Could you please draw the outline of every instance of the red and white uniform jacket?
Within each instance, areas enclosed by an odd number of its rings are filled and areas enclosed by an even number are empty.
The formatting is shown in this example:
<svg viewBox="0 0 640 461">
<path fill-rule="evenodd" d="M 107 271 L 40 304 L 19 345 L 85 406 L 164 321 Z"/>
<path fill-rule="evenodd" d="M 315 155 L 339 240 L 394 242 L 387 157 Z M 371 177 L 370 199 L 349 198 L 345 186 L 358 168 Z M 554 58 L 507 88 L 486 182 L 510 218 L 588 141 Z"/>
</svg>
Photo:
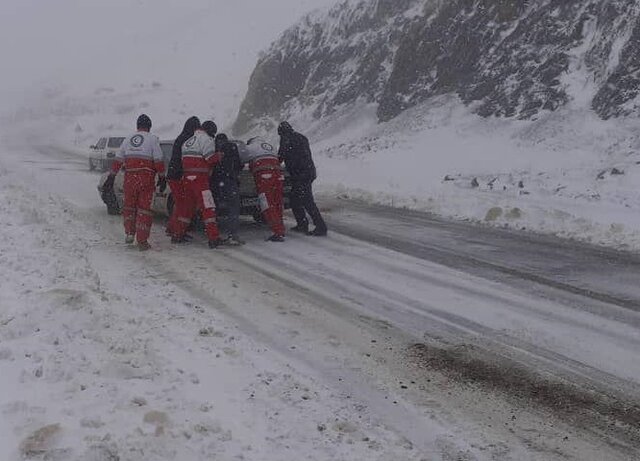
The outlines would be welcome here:
<svg viewBox="0 0 640 461">
<path fill-rule="evenodd" d="M 196 130 L 194 135 L 185 142 L 182 147 L 182 163 L 184 176 L 191 174 L 209 174 L 211 170 L 221 159 L 223 154 L 215 151 L 215 140 L 207 134 L 204 130 Z"/>
<path fill-rule="evenodd" d="M 130 173 L 147 171 L 161 175 L 164 175 L 165 167 L 158 137 L 146 131 L 137 131 L 125 139 L 116 155 L 112 168 L 112 172 L 116 173 L 124 166 L 125 171 Z"/>
<path fill-rule="evenodd" d="M 280 163 L 276 152 L 274 152 L 273 146 L 261 138 L 257 137 L 252 140 L 251 144 L 245 145 L 239 148 L 239 154 L 242 163 L 249 163 L 249 168 L 254 173 L 265 170 L 280 169 L 279 166 Z"/>
</svg>

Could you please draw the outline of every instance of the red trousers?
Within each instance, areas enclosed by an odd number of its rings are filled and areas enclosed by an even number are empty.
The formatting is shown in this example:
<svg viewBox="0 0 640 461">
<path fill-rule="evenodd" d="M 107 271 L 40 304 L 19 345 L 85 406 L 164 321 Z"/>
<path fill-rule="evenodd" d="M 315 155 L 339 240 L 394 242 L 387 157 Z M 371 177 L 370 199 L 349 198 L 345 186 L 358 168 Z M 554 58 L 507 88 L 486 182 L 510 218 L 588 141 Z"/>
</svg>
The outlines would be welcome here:
<svg viewBox="0 0 640 461">
<path fill-rule="evenodd" d="M 258 195 L 260 209 L 265 220 L 272 230 L 273 234 L 283 236 L 285 235 L 285 228 L 283 220 L 283 200 L 284 178 L 282 172 L 279 167 L 279 163 L 274 163 L 273 169 L 263 169 L 265 164 L 253 172 L 255 182 Z"/>
<path fill-rule="evenodd" d="M 138 243 L 147 242 L 149 237 L 153 218 L 151 208 L 155 187 L 155 173 L 148 171 L 140 171 L 136 172 L 125 172 L 124 183 L 124 193 L 123 214 L 125 231 L 127 235 L 135 235 Z"/>
<path fill-rule="evenodd" d="M 209 185 L 209 175 L 205 174 L 188 174 L 182 179 L 185 195 L 185 202 L 175 223 L 177 231 L 175 235 L 180 238 L 186 233 L 187 229 L 193 218 L 196 211 L 200 211 L 205 227 L 205 231 L 209 240 L 219 240 L 219 232 L 216 221 L 215 203 Z"/>
<path fill-rule="evenodd" d="M 178 236 L 180 231 L 178 223 L 180 216 L 184 216 L 193 215 L 195 210 L 190 210 L 193 208 L 193 204 L 188 200 L 186 187 L 184 179 L 176 180 L 168 180 L 168 184 L 170 188 L 173 200 L 173 209 L 167 225 L 167 232 L 173 236 Z"/>
</svg>

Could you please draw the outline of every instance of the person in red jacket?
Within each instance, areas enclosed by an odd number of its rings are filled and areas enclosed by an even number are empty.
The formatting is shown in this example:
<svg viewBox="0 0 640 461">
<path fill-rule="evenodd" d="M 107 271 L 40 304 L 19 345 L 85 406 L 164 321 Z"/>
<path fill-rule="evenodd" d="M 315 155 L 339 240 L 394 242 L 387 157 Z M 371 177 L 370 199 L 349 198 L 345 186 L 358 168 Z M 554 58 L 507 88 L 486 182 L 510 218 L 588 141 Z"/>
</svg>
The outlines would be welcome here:
<svg viewBox="0 0 640 461">
<path fill-rule="evenodd" d="M 116 155 L 112 170 L 107 182 L 112 185 L 116 174 L 123 166 L 125 170 L 123 214 L 126 237 L 125 242 L 131 245 L 136 238 L 140 251 L 148 250 L 150 246 L 148 242 L 152 223 L 152 215 L 151 206 L 156 185 L 155 178 L 158 174 L 157 186 L 161 189 L 166 188 L 163 157 L 158 138 L 150 132 L 152 124 L 151 120 L 147 115 L 143 114 L 137 118 L 137 131 L 125 139 Z"/>
<path fill-rule="evenodd" d="M 181 215 L 190 214 L 182 210 L 190 204 L 187 201 L 183 176 L 182 159 L 182 144 L 194 135 L 196 129 L 200 128 L 200 120 L 195 116 L 191 116 L 185 123 L 182 131 L 175 140 L 172 149 L 172 155 L 168 166 L 168 170 L 166 175 L 168 184 L 171 190 L 173 201 L 173 209 L 167 225 L 166 233 L 172 237 L 177 237 L 178 228 L 177 222 Z M 187 241 L 191 237 L 186 234 L 181 238 L 171 239 L 175 243 L 182 243 L 186 237 Z"/>
<path fill-rule="evenodd" d="M 183 207 L 182 214 L 178 219 L 176 227 L 176 232 L 173 239 L 182 240 L 193 217 L 193 211 L 199 211 L 205 227 L 209 248 L 216 248 L 222 243 L 216 221 L 215 203 L 210 188 L 209 179 L 212 168 L 222 159 L 222 152 L 216 152 L 214 139 L 217 129 L 213 122 L 209 121 L 203 123 L 201 127 L 195 130 L 194 135 L 184 142 L 182 149 L 182 158 L 183 176 L 187 202 L 194 206 Z"/>
<path fill-rule="evenodd" d="M 248 140 L 246 146 L 240 150 L 241 162 L 249 164 L 249 168 L 253 175 L 258 193 L 259 207 L 263 217 L 271 229 L 272 234 L 266 241 L 283 242 L 285 237 L 285 229 L 283 219 L 283 200 L 284 178 L 277 154 L 273 150 L 273 146 L 259 137 L 255 137 Z"/>
</svg>

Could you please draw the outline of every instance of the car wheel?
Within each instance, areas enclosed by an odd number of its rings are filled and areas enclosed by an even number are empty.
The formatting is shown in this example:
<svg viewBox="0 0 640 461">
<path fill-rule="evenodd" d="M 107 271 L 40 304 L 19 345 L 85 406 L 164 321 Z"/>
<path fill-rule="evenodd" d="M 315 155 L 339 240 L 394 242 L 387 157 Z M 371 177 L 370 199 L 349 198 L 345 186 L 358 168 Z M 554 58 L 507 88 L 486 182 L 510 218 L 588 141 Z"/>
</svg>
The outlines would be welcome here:
<svg viewBox="0 0 640 461">
<path fill-rule="evenodd" d="M 107 211 L 109 215 L 116 215 L 120 214 L 121 210 L 121 206 L 118 201 L 116 194 L 111 190 L 109 191 L 101 191 L 101 197 L 103 201 L 107 207 Z"/>
</svg>

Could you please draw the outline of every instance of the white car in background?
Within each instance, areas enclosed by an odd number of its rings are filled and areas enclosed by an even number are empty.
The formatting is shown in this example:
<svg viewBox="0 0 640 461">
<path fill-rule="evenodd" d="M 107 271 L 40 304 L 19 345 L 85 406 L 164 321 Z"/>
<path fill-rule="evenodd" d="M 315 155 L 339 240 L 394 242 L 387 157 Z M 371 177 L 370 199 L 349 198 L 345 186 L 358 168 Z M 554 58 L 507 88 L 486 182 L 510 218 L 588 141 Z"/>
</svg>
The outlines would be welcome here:
<svg viewBox="0 0 640 461">
<path fill-rule="evenodd" d="M 106 136 L 100 138 L 94 145 L 90 146 L 91 151 L 89 157 L 89 168 L 91 171 L 96 170 L 104 172 L 109 170 L 117 152 L 125 138 L 120 136 Z"/>
</svg>

